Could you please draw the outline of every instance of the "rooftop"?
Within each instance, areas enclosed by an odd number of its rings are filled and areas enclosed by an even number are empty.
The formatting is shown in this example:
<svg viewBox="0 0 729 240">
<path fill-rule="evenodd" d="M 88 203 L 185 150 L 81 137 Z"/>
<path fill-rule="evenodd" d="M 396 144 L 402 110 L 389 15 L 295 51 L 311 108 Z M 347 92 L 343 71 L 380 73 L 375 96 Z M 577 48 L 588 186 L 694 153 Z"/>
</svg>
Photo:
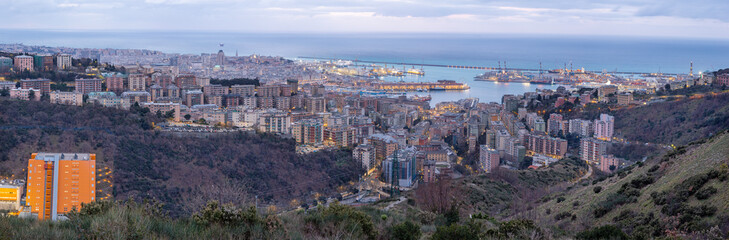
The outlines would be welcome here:
<svg viewBox="0 0 729 240">
<path fill-rule="evenodd" d="M 39 160 L 49 161 L 68 160 L 95 160 L 95 154 L 85 153 L 46 153 L 42 152 L 40 153 L 36 153 L 34 157 L 34 159 Z"/>
</svg>

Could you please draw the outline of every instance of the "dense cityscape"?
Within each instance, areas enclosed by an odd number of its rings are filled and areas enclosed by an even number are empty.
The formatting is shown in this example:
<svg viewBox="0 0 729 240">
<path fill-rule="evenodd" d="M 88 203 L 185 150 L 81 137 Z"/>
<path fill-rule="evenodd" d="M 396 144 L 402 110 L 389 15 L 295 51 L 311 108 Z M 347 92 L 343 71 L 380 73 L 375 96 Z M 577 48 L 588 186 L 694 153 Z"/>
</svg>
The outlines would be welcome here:
<svg viewBox="0 0 729 240">
<path fill-rule="evenodd" d="M 727 3 L 716 0 L 696 2 L 664 1 L 462 1 L 393 0 L 373 1 L 121 0 L 68 0 L 60 1 L 9 1 L 0 10 L 7 20 L 0 23 L 0 239 L 302 239 L 434 240 L 519 239 L 639 240 L 648 239 L 729 239 L 729 68 L 725 60 L 729 53 Z"/>
<path fill-rule="evenodd" d="M 579 84 L 564 85 L 554 90 L 539 90 L 518 95 L 504 95 L 500 103 L 484 103 L 475 98 L 432 104 L 424 97 L 407 97 L 401 93 L 371 87 L 387 84 L 375 77 L 358 74 L 345 74 L 347 67 L 330 61 L 294 61 L 278 57 L 256 56 L 226 56 L 222 50 L 215 54 L 189 55 L 168 54 L 147 50 L 89 49 L 59 48 L 18 45 L 1 45 L 0 65 L 4 81 L 0 81 L 3 96 L 19 100 L 46 101 L 52 103 L 78 106 L 93 105 L 127 110 L 137 108 L 168 119 L 155 125 L 156 131 L 226 133 L 233 131 L 272 133 L 296 140 L 298 153 L 305 154 L 323 149 L 352 148 L 353 159 L 366 171 L 357 185 L 357 192 L 341 192 L 343 203 L 358 204 L 376 201 L 401 191 L 408 191 L 441 178 L 458 178 L 465 173 L 490 173 L 500 168 L 515 169 L 537 169 L 546 167 L 566 157 L 578 158 L 590 166 L 586 176 L 596 170 L 609 174 L 637 162 L 609 154 L 606 150 L 611 143 L 626 141 L 614 134 L 614 116 L 603 114 L 594 119 L 575 118 L 571 112 L 594 106 L 615 109 L 654 104 L 666 100 L 666 96 L 657 96 L 656 91 L 674 90 L 700 85 L 726 86 L 729 82 L 729 74 L 706 73 L 679 77 L 651 77 L 614 84 L 600 82 L 607 77 L 586 77 L 582 74 L 564 76 L 582 79 Z M 35 184 L 29 184 L 27 193 L 23 188 L 26 179 L 9 179 L 10 186 L 18 195 L 6 209 L 36 215 L 42 220 L 50 214 L 39 209 L 39 196 L 32 195 Z M 94 166 L 83 169 L 92 187 L 73 195 L 77 200 L 68 206 L 80 207 L 78 203 L 94 201 Z M 73 74 L 77 77 L 71 81 L 19 77 L 50 72 Z M 70 154 L 33 153 L 30 159 L 58 159 L 55 164 L 68 159 Z M 28 183 L 33 180 L 30 175 L 34 160 L 28 162 Z M 94 159 L 94 153 L 82 153 L 84 160 Z M 52 218 L 67 212 L 69 207 L 64 211 L 54 212 Z"/>
</svg>

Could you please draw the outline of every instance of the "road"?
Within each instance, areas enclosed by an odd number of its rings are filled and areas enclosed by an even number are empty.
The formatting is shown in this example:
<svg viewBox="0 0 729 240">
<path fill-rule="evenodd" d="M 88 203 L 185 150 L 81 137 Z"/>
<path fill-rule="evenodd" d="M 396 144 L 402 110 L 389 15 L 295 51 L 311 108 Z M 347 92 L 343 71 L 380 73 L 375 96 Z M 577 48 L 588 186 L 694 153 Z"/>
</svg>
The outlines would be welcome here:
<svg viewBox="0 0 729 240">
<path fill-rule="evenodd" d="M 579 178 L 574 181 L 575 182 L 579 182 L 590 177 L 593 173 L 593 168 L 592 166 L 588 164 L 588 172 L 586 174 Z"/>
<path fill-rule="evenodd" d="M 398 200 L 389 204 L 389 205 L 384 208 L 385 211 L 389 211 L 390 209 L 396 205 L 401 203 L 405 201 L 406 199 L 407 201 L 407 198 L 403 196 L 401 196 Z"/>
</svg>

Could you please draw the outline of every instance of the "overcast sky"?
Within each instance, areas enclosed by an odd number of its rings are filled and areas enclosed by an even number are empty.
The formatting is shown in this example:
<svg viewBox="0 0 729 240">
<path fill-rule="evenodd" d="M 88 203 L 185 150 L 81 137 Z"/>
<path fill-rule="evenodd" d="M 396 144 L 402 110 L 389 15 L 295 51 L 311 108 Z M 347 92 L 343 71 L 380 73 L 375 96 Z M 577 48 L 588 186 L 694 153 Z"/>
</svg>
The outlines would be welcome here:
<svg viewBox="0 0 729 240">
<path fill-rule="evenodd" d="M 4 20 L 0 22 L 0 28 L 10 29 L 77 30 L 168 30 L 258 32 L 313 32 L 334 33 L 367 32 L 492 33 L 645 36 L 695 37 L 708 38 L 729 38 L 729 0 L 597 0 L 593 1 L 583 0 L 421 0 L 323 0 L 305 1 L 283 0 L 0 0 L 0 14 Z"/>
</svg>

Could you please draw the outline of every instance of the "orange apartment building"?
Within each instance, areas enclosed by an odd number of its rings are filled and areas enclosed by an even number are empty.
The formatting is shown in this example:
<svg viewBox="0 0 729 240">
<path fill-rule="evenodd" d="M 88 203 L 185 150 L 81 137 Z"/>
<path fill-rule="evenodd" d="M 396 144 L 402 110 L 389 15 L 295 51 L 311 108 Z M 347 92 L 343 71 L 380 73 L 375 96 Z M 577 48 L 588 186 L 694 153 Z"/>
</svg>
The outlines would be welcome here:
<svg viewBox="0 0 729 240">
<path fill-rule="evenodd" d="M 30 209 L 31 214 L 37 214 L 38 219 L 47 219 L 56 220 L 61 216 L 75 208 L 80 209 L 82 203 L 88 203 L 94 201 L 96 193 L 95 184 L 95 176 L 96 158 L 95 154 L 83 153 L 33 153 L 28 162 L 28 178 L 27 185 L 26 204 Z"/>
</svg>

